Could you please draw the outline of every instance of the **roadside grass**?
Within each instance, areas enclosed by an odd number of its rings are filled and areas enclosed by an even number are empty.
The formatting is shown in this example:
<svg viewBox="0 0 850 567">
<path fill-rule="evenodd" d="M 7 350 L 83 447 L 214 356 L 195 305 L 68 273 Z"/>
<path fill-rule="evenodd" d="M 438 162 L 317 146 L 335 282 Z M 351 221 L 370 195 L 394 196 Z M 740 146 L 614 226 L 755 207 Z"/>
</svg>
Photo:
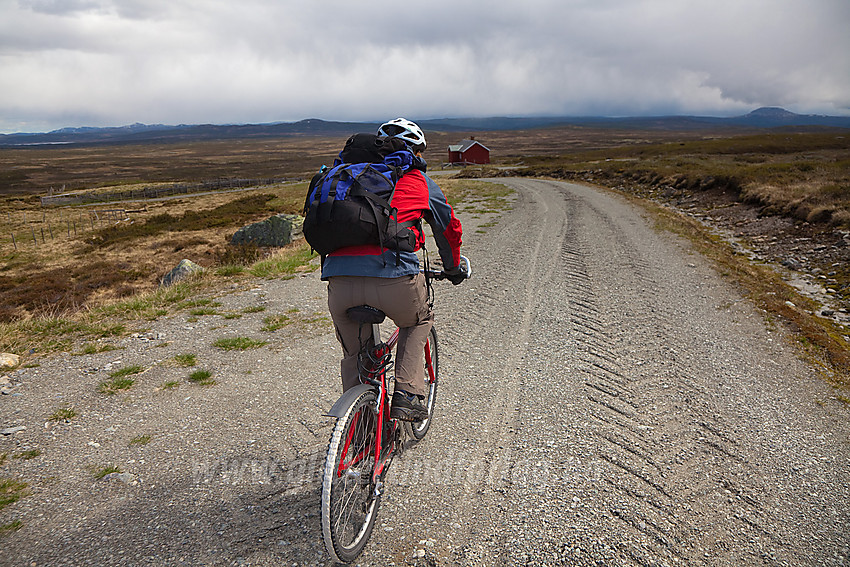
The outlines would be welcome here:
<svg viewBox="0 0 850 567">
<path fill-rule="evenodd" d="M 282 314 L 280 315 L 271 315 L 264 318 L 264 325 L 261 329 L 262 331 L 273 332 L 294 322 L 288 315 Z"/>
<path fill-rule="evenodd" d="M 212 374 L 210 371 L 204 370 L 198 370 L 189 374 L 189 380 L 196 384 L 201 385 L 213 385 L 217 382 L 211 378 Z"/>
<path fill-rule="evenodd" d="M 227 351 L 240 350 L 246 350 L 260 348 L 266 345 L 267 341 L 256 340 L 248 337 L 235 337 L 233 338 L 224 338 L 216 340 L 213 344 L 214 347 Z"/>
<path fill-rule="evenodd" d="M 116 345 L 109 344 L 85 343 L 80 350 L 81 351 L 70 353 L 75 356 L 89 355 L 113 351 L 120 349 Z"/>
<path fill-rule="evenodd" d="M 107 304 L 96 308 L 94 313 L 107 317 L 112 317 L 122 320 L 154 320 L 172 311 L 185 308 L 183 303 L 209 289 L 210 285 L 210 279 L 201 273 L 181 281 L 171 286 L 160 288 L 152 292 L 140 294 L 128 299 Z"/>
<path fill-rule="evenodd" d="M 16 502 L 28 494 L 29 485 L 27 483 L 13 479 L 7 478 L 0 478 L 0 510 Z"/>
<path fill-rule="evenodd" d="M 197 317 L 201 316 L 212 315 L 218 315 L 219 313 L 215 308 L 209 307 L 199 308 L 193 309 L 189 311 L 190 315 Z"/>
<path fill-rule="evenodd" d="M 77 411 L 72 407 L 68 406 L 64 406 L 55 410 L 48 418 L 49 421 L 57 423 L 63 422 L 66 423 L 70 422 L 73 418 L 77 416 Z"/>
<path fill-rule="evenodd" d="M 766 321 L 770 322 L 778 318 L 790 327 L 805 358 L 817 368 L 822 376 L 833 385 L 850 387 L 850 346 L 843 338 L 842 331 L 830 320 L 813 315 L 818 306 L 815 302 L 801 295 L 768 266 L 755 263 L 744 255 L 739 253 L 727 242 L 713 234 L 697 221 L 651 201 L 626 194 L 628 198 L 653 214 L 657 229 L 678 234 L 691 242 L 695 250 L 712 262 L 720 273 L 740 285 L 751 302 L 764 312 Z"/>
<path fill-rule="evenodd" d="M 174 380 L 170 380 L 165 382 L 159 387 L 159 390 L 170 390 L 179 387 L 180 383 L 179 381 Z"/>
<path fill-rule="evenodd" d="M 0 525 L 0 535 L 16 531 L 20 529 L 23 525 L 22 520 L 14 520 L 6 524 Z"/>
<path fill-rule="evenodd" d="M 117 301 L 95 306 L 90 309 L 62 315 L 45 315 L 30 319 L 0 324 L 0 351 L 35 355 L 73 351 L 75 342 L 88 341 L 78 352 L 83 355 L 112 350 L 107 346 L 99 347 L 92 340 L 123 336 L 130 333 L 126 326 L 127 322 L 152 321 L 169 314 L 188 309 L 196 309 L 198 313 L 211 314 L 220 303 L 197 296 L 215 291 L 220 279 L 209 273 L 189 278 L 171 286 Z M 261 261 L 255 271 L 265 277 L 290 276 L 300 271 L 308 271 L 315 268 L 306 265 L 314 256 L 307 245 L 296 245 L 278 252 L 272 259 Z M 252 309 L 243 310 L 244 313 L 259 312 L 266 308 L 259 306 Z M 239 314 L 224 314 L 225 318 L 238 318 Z"/>
<path fill-rule="evenodd" d="M 105 381 L 99 384 L 97 390 L 100 393 L 108 395 L 112 395 L 117 393 L 122 390 L 130 389 L 135 383 L 135 379 L 125 378 L 112 378 L 111 380 Z"/>
<path fill-rule="evenodd" d="M 221 303 L 210 298 L 195 298 L 180 302 L 177 307 L 180 309 L 189 309 L 191 314 L 195 315 L 202 314 L 200 315 L 207 314 L 202 312 L 205 310 L 209 310 L 211 315 L 217 313 L 216 308 L 221 307 Z"/>
<path fill-rule="evenodd" d="M 149 434 L 145 434 L 132 438 L 127 445 L 131 447 L 136 446 L 143 446 L 147 444 L 152 440 L 152 436 Z"/>
<path fill-rule="evenodd" d="M 93 468 L 92 471 L 93 476 L 98 480 L 102 479 L 109 474 L 114 473 L 121 473 L 122 471 L 116 466 L 112 465 L 108 465 L 100 468 Z"/>
<path fill-rule="evenodd" d="M 511 199 L 515 191 L 500 183 L 470 180 L 466 178 L 448 179 L 441 178 L 439 183 L 450 204 L 457 210 L 476 214 L 491 213 L 498 213 L 510 210 L 511 206 Z M 471 176 L 480 177 L 483 171 L 476 168 L 468 168 L 460 175 L 464 177 Z"/>
<path fill-rule="evenodd" d="M 176 365 L 183 367 L 191 367 L 197 365 L 197 357 L 195 354 L 187 353 L 175 355 L 172 359 Z"/>
<path fill-rule="evenodd" d="M 296 273 L 314 271 L 317 267 L 308 263 L 317 256 L 306 242 L 300 242 L 288 246 L 273 254 L 270 258 L 258 261 L 249 268 L 248 272 L 255 277 L 267 278 L 272 277 L 293 277 Z"/>
<path fill-rule="evenodd" d="M 850 228 L 850 144 L 850 137 L 839 131 L 816 132 L 782 132 L 657 144 L 638 144 L 552 156 L 531 157 L 525 160 L 526 169 L 501 172 L 497 174 L 575 179 L 613 186 L 622 183 L 644 186 L 644 190 L 683 191 L 725 191 L 741 201 L 762 207 L 764 214 L 779 214 L 803 221 L 823 223 Z"/>
<path fill-rule="evenodd" d="M 228 277 L 245 274 L 247 270 L 246 266 L 239 265 L 235 265 L 231 264 L 229 265 L 224 265 L 216 268 L 215 273 L 217 276 L 224 277 Z"/>
<path fill-rule="evenodd" d="M 104 381 L 99 384 L 97 388 L 98 392 L 103 394 L 110 395 L 116 394 L 120 391 L 129 389 L 135 384 L 135 379 L 128 377 L 144 371 L 143 367 L 139 365 L 131 365 L 120 369 L 110 373 L 110 380 Z"/>
<path fill-rule="evenodd" d="M 109 376 L 112 378 L 123 378 L 132 375 L 140 373 L 143 371 L 143 367 L 139 365 L 129 365 L 131 366 L 126 366 L 119 369 L 110 373 Z"/>
<path fill-rule="evenodd" d="M 75 341 L 122 336 L 128 331 L 123 323 L 98 320 L 96 316 L 88 314 L 76 317 L 46 316 L 10 323 L 0 323 L 0 351 L 4 352 L 41 354 L 60 351 L 70 351 Z"/>
<path fill-rule="evenodd" d="M 29 460 L 35 458 L 41 455 L 41 450 L 37 449 L 26 450 L 21 452 L 14 455 L 13 456 L 14 459 Z"/>
</svg>

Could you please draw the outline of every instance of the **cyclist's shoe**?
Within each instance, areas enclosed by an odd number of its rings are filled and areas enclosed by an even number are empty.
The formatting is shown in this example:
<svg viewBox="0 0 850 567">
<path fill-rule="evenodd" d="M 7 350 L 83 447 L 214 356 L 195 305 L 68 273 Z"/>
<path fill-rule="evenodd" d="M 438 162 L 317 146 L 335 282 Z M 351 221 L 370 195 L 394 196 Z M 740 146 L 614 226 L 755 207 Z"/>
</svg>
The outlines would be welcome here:
<svg viewBox="0 0 850 567">
<path fill-rule="evenodd" d="M 390 417 L 394 419 L 398 419 L 402 421 L 417 422 L 428 418 L 428 412 L 418 396 L 402 391 L 396 391 L 393 395 Z"/>
</svg>

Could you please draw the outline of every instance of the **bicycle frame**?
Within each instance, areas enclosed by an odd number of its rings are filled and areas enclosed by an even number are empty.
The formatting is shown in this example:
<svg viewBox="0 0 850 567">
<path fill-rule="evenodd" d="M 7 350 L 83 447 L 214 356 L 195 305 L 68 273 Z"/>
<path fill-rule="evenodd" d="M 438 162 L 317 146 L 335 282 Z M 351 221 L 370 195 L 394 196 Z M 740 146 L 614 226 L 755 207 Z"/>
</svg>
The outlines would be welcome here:
<svg viewBox="0 0 850 567">
<path fill-rule="evenodd" d="M 392 350 L 397 347 L 401 330 L 395 329 L 386 341 L 382 341 L 380 325 L 386 317 L 379 309 L 365 305 L 348 308 L 347 314 L 352 320 L 372 326 L 372 341 L 362 344 L 357 363 L 361 383 L 347 389 L 325 415 L 338 419 L 332 432 L 322 477 L 321 516 L 323 538 L 331 557 L 342 562 L 351 562 L 361 553 L 371 534 L 383 492 L 385 475 L 396 453 L 400 453 L 409 443 L 421 441 L 431 426 L 438 382 L 438 344 L 435 329 L 430 329 L 424 348 L 427 411 L 424 418 L 415 422 L 391 418 L 391 410 L 388 374 L 393 366 Z M 433 292 L 430 285 L 430 278 L 438 280 L 452 278 L 444 273 L 428 270 L 426 261 L 425 275 L 429 306 L 433 308 Z M 468 260 L 460 257 L 467 276 L 472 273 Z"/>
<path fill-rule="evenodd" d="M 399 421 L 389 417 L 387 370 L 390 365 L 388 361 L 375 369 L 368 370 L 361 378 L 363 382 L 377 389 L 375 440 L 373 451 L 375 465 L 371 480 L 379 491 L 381 484 L 381 478 L 395 453 L 395 437 L 398 433 Z M 374 324 L 372 334 L 375 345 L 372 349 L 372 360 L 382 360 L 390 353 L 398 341 L 400 330 L 396 328 L 386 342 L 380 342 L 380 324 Z M 430 341 L 426 341 L 424 353 L 428 384 L 433 383 L 436 379 L 435 371 L 432 365 Z M 347 468 L 355 465 L 366 458 L 370 448 L 366 447 L 363 451 L 358 452 L 349 462 L 340 463 L 337 475 L 342 476 Z M 389 432 L 393 437 L 390 444 L 385 447 L 385 429 L 384 424 L 388 422 L 392 424 L 392 428 Z M 347 453 L 356 427 L 351 427 L 345 442 L 345 449 Z"/>
</svg>

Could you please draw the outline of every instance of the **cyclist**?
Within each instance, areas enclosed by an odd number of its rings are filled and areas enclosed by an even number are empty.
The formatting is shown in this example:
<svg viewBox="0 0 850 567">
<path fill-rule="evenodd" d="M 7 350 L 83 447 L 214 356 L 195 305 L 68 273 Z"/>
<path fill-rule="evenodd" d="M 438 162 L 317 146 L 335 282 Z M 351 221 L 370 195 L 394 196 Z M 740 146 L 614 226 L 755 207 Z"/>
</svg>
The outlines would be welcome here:
<svg viewBox="0 0 850 567">
<path fill-rule="evenodd" d="M 322 279 L 328 281 L 328 303 L 338 339 L 343 349 L 341 368 L 343 391 L 359 384 L 358 355 L 362 342 L 370 335 L 370 330 L 361 331 L 361 325 L 348 317 L 346 310 L 354 306 L 369 305 L 383 311 L 400 328 L 395 365 L 395 389 L 392 400 L 391 417 L 406 421 L 419 421 L 429 416 L 422 401 L 426 393 L 424 371 L 424 347 L 433 322 L 433 314 L 429 305 L 425 278 L 421 272 L 416 252 L 395 252 L 375 244 L 342 248 L 329 254 L 322 265 Z M 466 276 L 459 266 L 462 227 L 438 184 L 425 174 L 426 164 L 421 154 L 426 147 L 425 135 L 417 124 L 402 117 L 382 124 L 376 134 L 402 140 L 414 157 L 414 165 L 398 180 L 391 204 L 398 210 L 398 223 L 423 219 L 431 226 L 447 278 L 455 285 L 461 283 Z M 416 233 L 418 251 L 424 243 L 421 222 L 412 229 Z"/>
</svg>

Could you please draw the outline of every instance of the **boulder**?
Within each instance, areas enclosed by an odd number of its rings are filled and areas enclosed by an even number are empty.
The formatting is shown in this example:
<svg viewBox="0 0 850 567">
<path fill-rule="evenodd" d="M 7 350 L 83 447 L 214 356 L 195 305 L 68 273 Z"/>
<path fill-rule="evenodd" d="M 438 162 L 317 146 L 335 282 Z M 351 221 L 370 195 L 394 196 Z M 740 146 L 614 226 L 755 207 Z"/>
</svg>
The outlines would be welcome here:
<svg viewBox="0 0 850 567">
<path fill-rule="evenodd" d="M 302 233 L 303 218 L 297 215 L 285 214 L 279 214 L 265 220 L 239 228 L 229 242 L 234 245 L 251 244 L 261 247 L 282 247 L 301 237 Z"/>
<path fill-rule="evenodd" d="M 16 368 L 20 363 L 20 357 L 14 354 L 6 353 L 2 353 L 0 356 L 0 369 L 9 369 Z"/>
<path fill-rule="evenodd" d="M 178 264 L 178 265 L 162 278 L 160 283 L 161 287 L 167 287 L 184 279 L 189 276 L 203 271 L 203 268 L 199 265 L 187 259 L 183 259 Z"/>
</svg>

